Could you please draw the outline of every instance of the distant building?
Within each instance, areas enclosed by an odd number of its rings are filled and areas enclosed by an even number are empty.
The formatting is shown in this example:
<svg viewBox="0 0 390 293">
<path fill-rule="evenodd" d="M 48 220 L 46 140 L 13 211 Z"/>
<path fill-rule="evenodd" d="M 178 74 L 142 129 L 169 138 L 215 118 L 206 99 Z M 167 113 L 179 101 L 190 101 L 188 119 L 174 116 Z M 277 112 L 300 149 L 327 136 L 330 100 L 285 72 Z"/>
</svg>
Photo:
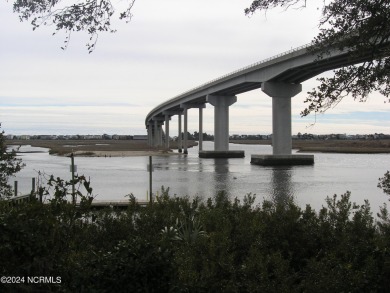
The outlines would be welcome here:
<svg viewBox="0 0 390 293">
<path fill-rule="evenodd" d="M 134 135 L 133 138 L 133 140 L 147 140 L 148 138 L 148 136 L 146 135 Z"/>
<path fill-rule="evenodd" d="M 88 140 L 98 140 L 102 139 L 102 135 L 85 135 L 84 134 L 83 139 Z"/>
<path fill-rule="evenodd" d="M 112 135 L 107 134 L 103 134 L 102 138 L 107 140 L 111 140 L 112 139 Z"/>
<path fill-rule="evenodd" d="M 53 140 L 57 139 L 57 136 L 55 135 L 39 135 L 38 134 L 37 139 L 46 140 Z"/>
</svg>

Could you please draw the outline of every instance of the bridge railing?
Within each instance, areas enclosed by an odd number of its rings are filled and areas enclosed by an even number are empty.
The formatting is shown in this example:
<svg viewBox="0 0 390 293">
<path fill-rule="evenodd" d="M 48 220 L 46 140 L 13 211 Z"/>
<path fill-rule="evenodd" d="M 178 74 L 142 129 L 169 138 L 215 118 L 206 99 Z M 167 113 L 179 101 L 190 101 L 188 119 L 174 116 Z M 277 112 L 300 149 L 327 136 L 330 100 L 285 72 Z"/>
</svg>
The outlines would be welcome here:
<svg viewBox="0 0 390 293">
<path fill-rule="evenodd" d="M 268 62 L 281 57 L 292 53 L 309 47 L 312 46 L 312 43 L 307 43 L 307 44 L 297 47 L 270 57 L 257 62 L 244 67 L 228 73 L 224 75 L 207 82 L 181 93 L 173 98 L 174 99 L 181 96 L 208 85 L 213 83 L 217 81 L 233 75 L 239 72 L 241 72 L 250 68 L 252 68 L 264 63 Z"/>
</svg>

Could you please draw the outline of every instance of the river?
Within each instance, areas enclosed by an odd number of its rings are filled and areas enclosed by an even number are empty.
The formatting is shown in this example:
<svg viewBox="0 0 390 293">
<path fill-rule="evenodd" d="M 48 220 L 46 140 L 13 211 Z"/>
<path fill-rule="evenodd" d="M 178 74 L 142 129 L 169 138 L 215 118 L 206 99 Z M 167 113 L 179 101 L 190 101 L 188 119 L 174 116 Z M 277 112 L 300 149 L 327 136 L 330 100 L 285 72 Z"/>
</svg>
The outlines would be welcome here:
<svg viewBox="0 0 390 293">
<path fill-rule="evenodd" d="M 272 146 L 256 145 L 242 145 L 230 144 L 230 150 L 245 150 L 245 158 L 223 159 L 204 159 L 198 158 L 198 147 L 190 148 L 188 155 L 162 156 L 153 157 L 154 170 L 153 175 L 153 191 L 161 190 L 161 186 L 170 187 L 170 194 L 179 196 L 186 195 L 193 196 L 197 195 L 206 198 L 211 197 L 219 191 L 224 190 L 232 197 L 242 198 L 249 193 L 255 194 L 258 202 L 275 197 L 293 196 L 297 203 L 303 208 L 307 203 L 318 210 L 325 202 L 325 197 L 352 191 L 352 200 L 359 204 L 363 204 L 365 199 L 369 200 L 373 211 L 377 212 L 382 204 L 388 201 L 388 197 L 377 187 L 378 178 L 383 176 L 386 171 L 390 169 L 390 154 L 339 154 L 315 153 L 315 164 L 311 166 L 277 167 L 264 167 L 250 164 L 251 154 L 272 154 Z M 96 200 L 124 200 L 126 195 L 131 193 L 137 198 L 145 200 L 149 185 L 149 175 L 147 171 L 148 157 L 76 157 L 77 173 L 82 174 L 90 178 Z M 37 177 L 38 171 L 58 176 L 64 179 L 71 179 L 70 158 L 49 155 L 46 149 L 27 146 L 22 146 L 21 151 L 45 151 L 41 153 L 24 153 L 19 156 L 27 166 L 11 180 L 18 180 L 18 190 L 20 194 L 28 193 L 31 189 L 31 177 Z M 213 150 L 213 142 L 204 142 L 204 150 Z"/>
</svg>

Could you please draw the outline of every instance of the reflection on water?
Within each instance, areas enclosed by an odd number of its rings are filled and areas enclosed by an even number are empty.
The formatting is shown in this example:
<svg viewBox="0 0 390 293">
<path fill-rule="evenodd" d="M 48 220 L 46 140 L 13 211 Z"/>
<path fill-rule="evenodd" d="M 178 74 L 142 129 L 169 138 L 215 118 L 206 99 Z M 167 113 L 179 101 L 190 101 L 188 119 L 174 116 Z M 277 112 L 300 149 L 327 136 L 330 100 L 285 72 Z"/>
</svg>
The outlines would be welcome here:
<svg viewBox="0 0 390 293">
<path fill-rule="evenodd" d="M 352 192 L 352 199 L 360 204 L 365 199 L 369 199 L 372 207 L 377 207 L 387 200 L 386 196 L 376 187 L 378 180 L 390 167 L 390 156 L 386 154 L 365 155 L 351 154 L 315 154 L 315 166 L 296 166 L 288 168 L 278 167 L 263 167 L 250 164 L 251 154 L 271 154 L 271 146 L 241 145 L 231 145 L 231 149 L 245 149 L 245 158 L 223 159 L 202 159 L 197 156 L 198 148 L 190 148 L 188 156 L 182 155 L 153 157 L 154 170 L 153 175 L 153 188 L 155 193 L 162 186 L 170 188 L 171 194 L 207 197 L 212 197 L 220 191 L 226 191 L 231 198 L 235 197 L 242 198 L 249 193 L 255 194 L 259 202 L 263 199 L 271 199 L 282 202 L 292 197 L 302 206 L 309 204 L 316 208 L 322 207 L 325 197 L 344 193 L 348 190 Z M 104 158 L 76 157 L 75 162 L 78 167 L 78 172 L 91 178 L 91 183 L 98 200 L 122 200 L 125 194 L 133 193 L 137 198 L 145 199 L 149 186 L 149 175 L 147 171 L 148 157 L 119 157 Z M 23 153 L 21 157 L 26 166 L 17 176 L 20 192 L 28 193 L 31 189 L 31 177 L 37 177 L 37 170 L 69 180 L 71 175 L 69 171 L 70 159 L 62 157 L 52 156 L 46 153 Z M 204 142 L 204 150 L 213 149 L 212 143 Z M 35 150 L 38 148 L 24 147 L 28 150 Z"/>
<path fill-rule="evenodd" d="M 271 183 L 269 193 L 272 200 L 277 203 L 287 203 L 289 200 L 294 198 L 294 185 L 292 184 L 293 168 L 295 167 L 274 167 L 271 171 Z"/>
<path fill-rule="evenodd" d="M 214 190 L 213 194 L 217 194 L 221 192 L 222 191 L 226 192 L 227 195 L 230 196 L 229 190 L 230 191 L 229 184 L 230 186 L 229 174 L 230 176 L 229 169 L 229 159 L 223 158 L 217 158 L 215 159 L 210 159 L 215 162 L 214 163 L 214 182 L 215 182 L 214 186 Z"/>
</svg>

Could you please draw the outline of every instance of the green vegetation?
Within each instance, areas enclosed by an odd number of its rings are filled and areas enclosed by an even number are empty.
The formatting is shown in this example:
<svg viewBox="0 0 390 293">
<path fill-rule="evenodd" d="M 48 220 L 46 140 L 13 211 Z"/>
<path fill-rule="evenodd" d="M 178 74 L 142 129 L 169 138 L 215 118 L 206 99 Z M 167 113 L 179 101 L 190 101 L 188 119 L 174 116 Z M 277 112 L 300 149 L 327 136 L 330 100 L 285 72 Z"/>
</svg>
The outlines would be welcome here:
<svg viewBox="0 0 390 293">
<path fill-rule="evenodd" d="M 390 288 L 390 254 L 388 248 L 390 244 L 390 220 L 386 208 L 382 209 L 378 221 L 372 216 L 368 202 L 360 206 L 350 202 L 350 193 L 326 199 L 326 206 L 316 213 L 309 205 L 304 209 L 299 208 L 292 200 L 281 202 L 264 201 L 261 205 L 255 206 L 253 196 L 247 195 L 241 203 L 238 199 L 231 200 L 223 192 L 206 201 L 179 197 L 170 197 L 165 189 L 153 204 L 141 208 L 132 197 L 127 211 L 106 210 L 94 211 L 89 208 L 90 197 L 82 197 L 83 204 L 78 208 L 63 200 L 68 191 L 63 192 L 57 191 L 48 205 L 37 201 L 11 206 L 5 201 L 0 202 L 0 270 L 2 276 L 44 276 L 61 277 L 61 283 L 51 284 L 0 284 L 0 292 L 24 292 L 49 291 L 72 292 L 205 292 L 388 292 Z M 64 183 L 53 179 L 53 186 Z"/>
<path fill-rule="evenodd" d="M 0 134 L 0 200 L 3 196 L 3 198 L 8 197 L 12 195 L 12 188 L 9 183 L 9 178 L 13 176 L 22 169 L 24 165 L 20 159 L 16 158 L 16 153 L 15 149 L 11 150 L 12 151 L 7 150 L 7 146 L 5 140 L 4 131 L 1 131 Z M 1 122 L 0 125 L 1 128 Z"/>
</svg>

